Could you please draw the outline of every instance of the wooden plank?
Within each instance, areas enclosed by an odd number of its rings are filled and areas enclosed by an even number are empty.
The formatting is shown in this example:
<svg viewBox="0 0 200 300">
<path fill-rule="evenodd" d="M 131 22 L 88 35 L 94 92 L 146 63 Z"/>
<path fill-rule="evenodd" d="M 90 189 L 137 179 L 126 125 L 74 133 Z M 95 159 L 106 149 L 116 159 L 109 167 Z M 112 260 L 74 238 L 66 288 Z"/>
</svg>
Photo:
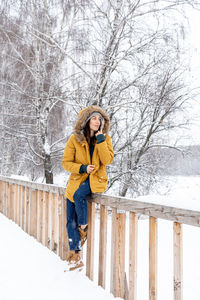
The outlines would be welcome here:
<svg viewBox="0 0 200 300">
<path fill-rule="evenodd" d="M 87 243 L 87 247 L 86 266 L 86 276 L 87 276 L 92 280 L 93 280 L 94 274 L 94 242 L 95 224 L 95 203 L 91 202 L 89 203 L 88 204 L 88 232 Z"/>
<path fill-rule="evenodd" d="M 26 222 L 27 206 L 27 202 L 26 204 L 27 198 L 27 188 L 25 187 L 23 187 L 23 229 L 26 233 L 27 232 L 26 229 Z"/>
<path fill-rule="evenodd" d="M 45 201 L 45 228 L 44 232 L 45 240 L 44 238 L 45 246 L 47 246 L 48 248 L 49 244 L 48 236 L 49 224 L 49 193 L 47 192 L 45 192 L 45 199 L 44 197 Z"/>
<path fill-rule="evenodd" d="M 125 271 L 125 231 L 126 213 L 118 213 L 114 210 L 112 221 L 112 226 L 116 227 L 112 229 L 112 234 L 116 235 L 112 241 L 113 242 L 111 246 L 111 251 L 113 254 L 111 258 L 111 289 L 112 287 L 111 294 L 112 292 L 115 297 L 120 297 L 124 299 L 125 297 L 125 278 L 126 280 Z"/>
<path fill-rule="evenodd" d="M 10 194 L 9 198 L 10 202 L 9 207 L 10 205 L 10 213 L 9 218 L 12 220 L 14 220 L 14 195 L 15 185 L 12 185 L 11 183 L 10 188 Z"/>
<path fill-rule="evenodd" d="M 12 185 L 14 186 L 13 189 L 13 194 L 14 192 L 13 199 L 13 220 L 16 224 L 16 207 L 17 209 L 16 202 L 16 196 L 17 198 L 16 189 L 16 184 Z"/>
<path fill-rule="evenodd" d="M 53 194 L 51 191 L 49 194 L 49 212 L 48 227 L 48 247 L 51 251 L 53 248 L 52 233 L 52 224 L 53 214 L 52 212 L 53 208 L 52 210 L 53 202 Z"/>
<path fill-rule="evenodd" d="M 3 207 L 2 194 L 2 189 L 3 183 L 4 182 L 0 181 L 0 213 L 3 213 Z"/>
<path fill-rule="evenodd" d="M 97 194 L 92 194 L 90 201 L 95 201 L 95 202 L 112 208 L 116 208 L 128 211 L 132 211 L 137 213 L 155 217 L 156 218 L 160 218 L 186 224 L 200 227 L 200 211 L 195 211 L 184 209 L 177 208 L 163 205 L 159 205 L 146 202 L 136 201 L 133 199 L 129 199 L 122 197 L 114 197 L 95 193 Z"/>
<path fill-rule="evenodd" d="M 30 209 L 30 235 L 35 236 L 33 237 L 37 238 L 37 194 L 36 190 L 31 190 L 31 194 Z"/>
<path fill-rule="evenodd" d="M 1 212 L 3 215 L 4 210 L 3 205 L 4 207 L 3 198 L 3 186 L 4 184 L 2 180 L 1 183 L 1 187 L 0 185 L 1 191 L 0 189 L 1 197 Z"/>
<path fill-rule="evenodd" d="M 6 182 L 3 182 L 2 187 L 2 197 L 3 209 L 3 213 L 5 216 L 6 212 L 6 207 L 5 194 Z"/>
<path fill-rule="evenodd" d="M 21 228 L 24 229 L 24 225 L 25 211 L 25 205 L 24 201 L 25 197 L 25 188 L 23 185 L 21 188 L 21 204 L 22 208 L 21 210 L 22 214 L 21 221 Z"/>
<path fill-rule="evenodd" d="M 99 260 L 98 285 L 102 286 L 105 290 L 106 280 L 106 267 L 107 249 L 107 208 L 103 205 L 101 205 L 100 210 L 100 219 L 99 244 Z"/>
<path fill-rule="evenodd" d="M 16 200 L 17 196 L 17 189 L 16 184 L 12 185 L 14 186 L 13 191 L 14 192 L 13 199 L 13 220 L 16 224 L 16 218 L 17 210 L 16 212 L 17 208 L 17 203 L 16 205 L 17 199 Z"/>
<path fill-rule="evenodd" d="M 40 233 L 39 242 L 42 243 L 43 226 L 43 214 L 44 198 L 44 192 L 42 191 L 38 191 L 39 201 L 40 216 L 39 221 L 39 231 Z"/>
<path fill-rule="evenodd" d="M 138 214 L 137 216 L 134 212 L 130 212 L 129 215 L 129 300 L 136 300 L 137 298 L 137 260 L 138 242 Z"/>
<path fill-rule="evenodd" d="M 18 224 L 21 228 L 22 226 L 22 196 L 21 198 L 22 194 L 22 187 L 23 186 L 19 185 L 18 190 L 18 204 L 19 208 L 18 213 L 19 211 L 18 220 Z"/>
<path fill-rule="evenodd" d="M 59 237 L 58 238 L 58 255 L 61 257 L 59 258 L 63 258 L 63 250 L 62 246 L 63 242 L 62 225 L 62 201 L 64 201 L 63 197 L 59 193 L 58 198 L 58 223 L 59 221 L 58 228 L 59 226 L 58 233 Z"/>
<path fill-rule="evenodd" d="M 16 222 L 19 226 L 19 186 L 17 183 L 16 188 Z"/>
<path fill-rule="evenodd" d="M 51 195 L 51 230 L 50 228 L 51 232 L 50 237 L 51 238 L 50 243 L 50 248 L 53 252 L 54 251 L 55 245 L 54 246 L 55 238 L 55 196 L 52 192 Z"/>
<path fill-rule="evenodd" d="M 5 192 L 6 186 L 6 182 L 3 182 L 2 185 L 2 205 L 3 203 L 2 208 L 3 214 L 6 215 L 6 199 L 5 195 L 7 194 L 5 194 L 6 190 Z"/>
<path fill-rule="evenodd" d="M 54 199 L 53 197 L 54 202 L 53 209 L 53 227 L 52 225 L 53 233 L 53 237 L 52 235 L 53 243 L 53 250 L 57 255 L 58 247 L 58 195 L 56 194 L 54 194 Z"/>
<path fill-rule="evenodd" d="M 27 186 L 26 189 L 26 231 L 29 235 L 30 234 L 31 224 L 31 191 Z"/>
<path fill-rule="evenodd" d="M 42 242 L 42 234 L 43 218 L 43 191 L 38 190 L 37 193 L 37 210 L 38 208 L 37 213 L 37 240 L 40 242 Z"/>
<path fill-rule="evenodd" d="M 56 194 L 55 198 L 56 200 L 56 213 L 55 228 L 55 238 L 56 250 L 56 254 L 59 255 L 60 249 L 59 251 L 60 247 L 60 240 L 59 235 L 60 223 L 61 215 L 59 215 L 59 203 L 60 199 L 59 198 L 59 194 Z"/>
<path fill-rule="evenodd" d="M 63 199 L 62 204 L 62 234 L 63 238 L 62 242 L 63 242 L 62 246 L 63 260 L 66 260 L 69 252 L 69 250 L 68 237 L 66 228 L 67 220 L 67 209 L 66 200 Z"/>
<path fill-rule="evenodd" d="M 115 280 L 116 282 L 115 275 L 116 275 L 115 271 L 116 265 L 115 267 L 116 261 L 116 220 L 117 210 L 118 209 L 114 208 L 112 210 L 112 226 L 111 231 L 112 229 L 111 236 L 111 262 L 110 269 L 111 267 L 110 274 L 110 291 L 113 295 L 114 294 L 115 286 Z"/>
<path fill-rule="evenodd" d="M 9 184 L 7 181 L 5 184 L 5 204 L 6 202 L 5 206 L 6 204 L 6 209 L 5 214 L 8 218 L 9 216 L 9 208 L 10 210 L 9 203 L 9 194 L 10 196 L 9 188 Z"/>
<path fill-rule="evenodd" d="M 182 243 L 182 225 L 176 222 L 175 221 L 173 225 L 174 239 L 174 300 L 182 300 L 183 298 L 183 262 Z"/>
<path fill-rule="evenodd" d="M 45 232 L 46 234 L 46 226 L 47 228 L 46 221 L 46 192 L 42 191 L 43 195 L 42 197 L 43 197 L 42 215 L 42 243 L 45 247 L 46 246 L 45 241 L 46 237 Z M 47 223 L 48 225 L 48 222 Z"/>
<path fill-rule="evenodd" d="M 157 219 L 153 217 L 150 217 L 149 220 L 149 299 L 152 300 L 156 300 L 157 298 Z"/>
<path fill-rule="evenodd" d="M 0 213 L 3 213 L 3 181 L 0 181 Z"/>
<path fill-rule="evenodd" d="M 8 193 L 7 192 L 8 184 L 6 181 L 4 184 L 4 196 L 5 206 L 4 215 L 8 217 Z"/>
</svg>

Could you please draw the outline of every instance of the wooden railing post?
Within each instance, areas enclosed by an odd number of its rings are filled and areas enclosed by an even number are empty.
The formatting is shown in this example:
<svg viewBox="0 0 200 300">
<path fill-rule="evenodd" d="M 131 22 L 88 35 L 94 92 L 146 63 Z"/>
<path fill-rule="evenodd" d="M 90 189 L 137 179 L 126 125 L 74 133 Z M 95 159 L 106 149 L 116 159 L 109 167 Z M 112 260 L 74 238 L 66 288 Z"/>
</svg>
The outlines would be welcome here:
<svg viewBox="0 0 200 300">
<path fill-rule="evenodd" d="M 30 234 L 31 224 L 31 190 L 32 189 L 28 188 L 26 190 L 26 231 L 29 235 Z"/>
<path fill-rule="evenodd" d="M 22 215 L 21 216 L 21 227 L 23 230 L 24 226 L 25 211 L 25 205 L 24 201 L 25 195 L 25 187 L 23 186 L 21 186 L 21 207 L 22 205 L 21 211 Z"/>
<path fill-rule="evenodd" d="M 174 300 L 182 300 L 182 296 L 183 288 L 182 290 L 183 276 L 183 266 L 182 261 L 183 257 L 182 250 L 182 226 L 180 223 L 176 222 L 173 223 L 174 241 Z"/>
<path fill-rule="evenodd" d="M 18 185 L 16 184 L 15 183 L 14 192 L 14 216 L 13 220 L 16 224 L 17 222 L 17 200 L 18 194 L 17 196 L 18 190 L 17 189 Z"/>
<path fill-rule="evenodd" d="M 157 298 L 157 219 L 153 217 L 150 217 L 149 220 L 149 299 L 152 300 L 156 300 Z"/>
<path fill-rule="evenodd" d="M 30 235 L 35 236 L 33 237 L 37 238 L 37 191 L 35 190 L 31 190 L 31 195 L 30 204 L 31 208 L 30 209 Z"/>
<path fill-rule="evenodd" d="M 14 193 L 15 185 L 11 184 L 10 187 L 9 203 L 10 209 L 9 214 L 9 218 L 12 220 L 14 220 L 14 199 L 15 201 L 14 197 Z"/>
<path fill-rule="evenodd" d="M 37 240 L 42 243 L 42 239 L 43 225 L 43 202 L 44 204 L 43 197 L 43 191 L 38 190 L 37 193 Z"/>
<path fill-rule="evenodd" d="M 54 245 L 53 250 L 57 255 L 58 253 L 58 248 L 59 250 L 58 241 L 58 224 L 59 226 L 58 219 L 58 195 L 56 194 L 54 194 L 54 225 L 53 229 L 54 233 Z"/>
<path fill-rule="evenodd" d="M 21 228 L 22 224 L 22 186 L 20 185 L 18 185 L 18 224 Z"/>
<path fill-rule="evenodd" d="M 54 194 L 53 192 L 49 192 L 49 215 L 48 232 L 48 248 L 53 251 L 54 251 L 54 233 L 55 227 L 54 229 L 55 219 L 55 205 Z"/>
<path fill-rule="evenodd" d="M 6 182 L 2 182 L 2 211 L 5 216 L 6 214 L 6 191 L 5 190 L 6 186 Z"/>
<path fill-rule="evenodd" d="M 2 213 L 3 212 L 2 207 L 3 206 L 2 203 L 2 181 L 0 181 L 0 213 Z"/>
<path fill-rule="evenodd" d="M 27 212 L 26 208 L 27 210 L 26 203 L 26 199 L 27 201 L 26 197 L 27 189 L 24 185 L 23 190 L 23 221 L 22 219 L 23 226 L 23 230 L 26 231 L 26 216 Z"/>
<path fill-rule="evenodd" d="M 9 213 L 10 215 L 9 209 L 10 211 L 9 202 L 9 193 L 10 195 L 9 188 L 9 183 L 7 182 L 5 182 L 5 197 L 6 207 L 6 211 L 5 212 L 7 217 L 9 218 Z"/>
<path fill-rule="evenodd" d="M 138 217 L 134 212 L 130 212 L 129 215 L 129 300 L 136 300 L 137 298 L 137 259 L 138 239 Z"/>
<path fill-rule="evenodd" d="M 62 255 L 63 260 L 67 260 L 66 259 L 68 255 L 69 250 L 68 239 L 66 226 L 67 224 L 67 209 L 66 200 L 62 199 L 62 236 L 63 234 L 62 243 L 62 249 L 63 257 Z"/>
<path fill-rule="evenodd" d="M 116 297 L 126 298 L 125 297 L 125 282 L 126 278 L 125 273 L 125 229 L 126 213 L 123 211 L 119 211 L 115 208 L 113 209 L 112 210 L 112 234 L 111 255 L 111 293 Z"/>
<path fill-rule="evenodd" d="M 87 247 L 86 266 L 86 276 L 87 276 L 92 280 L 93 280 L 94 272 L 94 239 L 95 221 L 95 203 L 93 202 L 88 202 L 88 230 Z"/>
<path fill-rule="evenodd" d="M 49 216 L 49 194 L 48 192 L 44 192 L 44 201 L 43 216 L 43 220 L 44 224 L 43 229 L 43 244 L 48 247 L 48 232 Z"/>
<path fill-rule="evenodd" d="M 60 194 L 58 194 L 58 220 L 59 224 L 58 241 L 58 252 L 59 250 L 58 254 L 62 259 L 63 257 L 63 248 L 62 250 L 63 241 L 62 224 L 62 201 L 64 201 L 64 200 Z"/>
<path fill-rule="evenodd" d="M 106 278 L 106 262 L 107 254 L 106 256 L 107 248 L 107 208 L 103 205 L 101 205 L 100 208 L 100 224 L 99 237 L 100 235 L 99 242 L 99 266 L 98 281 L 98 285 L 102 286 L 105 290 Z"/>
</svg>

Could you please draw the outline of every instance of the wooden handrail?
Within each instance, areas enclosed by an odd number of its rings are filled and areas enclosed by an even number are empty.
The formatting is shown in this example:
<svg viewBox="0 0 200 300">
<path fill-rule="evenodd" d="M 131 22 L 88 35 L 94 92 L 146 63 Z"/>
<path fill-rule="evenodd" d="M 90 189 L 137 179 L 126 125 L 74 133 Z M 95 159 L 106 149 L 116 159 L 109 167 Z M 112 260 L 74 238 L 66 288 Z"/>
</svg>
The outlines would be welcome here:
<svg viewBox="0 0 200 300">
<path fill-rule="evenodd" d="M 149 216 L 149 300 L 157 300 L 157 219 L 160 218 L 174 222 L 174 242 L 173 246 L 174 256 L 174 300 L 182 300 L 182 292 L 183 288 L 182 275 L 183 266 L 182 245 L 182 229 L 181 224 L 186 224 L 200 227 L 200 212 L 196 211 L 161 205 L 138 201 L 121 197 L 115 197 L 102 194 L 93 194 L 89 199 L 89 210 L 87 250 L 86 261 L 86 274 L 92 281 L 94 277 L 94 258 L 95 236 L 95 203 L 100 204 L 99 259 L 98 284 L 105 288 L 106 284 L 106 272 L 108 211 L 112 211 L 112 231 L 111 254 L 110 289 L 114 296 L 123 298 L 127 300 L 137 300 L 137 255 L 138 233 L 138 216 L 141 214 Z M 65 188 L 54 185 L 40 184 L 32 182 L 0 176 L 0 211 L 19 225 L 24 231 L 33 236 L 41 243 L 53 251 L 63 259 L 66 259 L 68 252 L 68 243 L 66 229 L 66 202 L 64 199 Z M 129 247 L 129 278 L 127 279 L 125 267 L 125 247 Z M 129 246 L 126 245 L 126 212 L 129 211 Z"/>
</svg>

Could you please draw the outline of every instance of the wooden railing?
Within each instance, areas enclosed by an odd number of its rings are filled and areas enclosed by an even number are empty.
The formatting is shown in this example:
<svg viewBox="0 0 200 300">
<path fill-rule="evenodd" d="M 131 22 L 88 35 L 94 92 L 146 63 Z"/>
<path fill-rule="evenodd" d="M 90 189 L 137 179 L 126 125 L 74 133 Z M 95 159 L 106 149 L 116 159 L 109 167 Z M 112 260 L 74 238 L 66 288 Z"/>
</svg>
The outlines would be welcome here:
<svg viewBox="0 0 200 300">
<path fill-rule="evenodd" d="M 98 284 L 105 289 L 107 269 L 106 266 L 107 250 L 108 210 L 112 220 L 111 238 L 110 291 L 116 297 L 120 297 L 129 300 L 136 300 L 137 280 L 137 263 L 138 233 L 138 216 L 142 214 L 149 217 L 149 300 L 157 300 L 157 263 L 158 259 L 157 254 L 157 218 L 173 221 L 173 232 L 174 240 L 173 244 L 174 266 L 174 300 L 182 300 L 183 283 L 182 278 L 183 261 L 182 252 L 182 224 L 187 224 L 195 226 L 200 226 L 200 212 L 172 207 L 131 200 L 120 197 L 113 197 L 100 194 L 93 194 L 89 201 L 89 224 L 86 259 L 86 274 L 92 281 L 94 278 L 94 258 L 95 236 L 95 203 L 100 205 L 100 220 L 99 245 Z M 68 246 L 66 230 L 66 202 L 64 199 L 64 194 L 65 188 L 52 185 L 33 183 L 0 176 L 0 211 L 19 225 L 25 231 L 53 251 L 63 259 L 66 259 L 68 251 Z M 126 276 L 125 263 L 126 231 L 126 223 L 127 211 L 129 222 L 129 253 L 128 276 Z"/>
<path fill-rule="evenodd" d="M 58 255 L 65 260 L 68 252 L 68 246 L 66 230 L 66 201 L 64 201 L 63 197 L 65 189 L 62 187 L 25 181 L 4 177 L 0 177 L 0 212 L 1 212 L 16 223 L 26 232 L 37 239 L 40 242 Z"/>
</svg>

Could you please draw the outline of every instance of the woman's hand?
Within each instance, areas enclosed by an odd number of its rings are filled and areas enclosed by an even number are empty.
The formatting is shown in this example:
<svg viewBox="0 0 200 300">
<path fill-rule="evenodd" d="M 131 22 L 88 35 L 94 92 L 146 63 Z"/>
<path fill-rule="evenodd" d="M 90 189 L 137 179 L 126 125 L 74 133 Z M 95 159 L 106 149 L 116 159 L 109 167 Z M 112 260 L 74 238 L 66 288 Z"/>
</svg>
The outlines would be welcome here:
<svg viewBox="0 0 200 300">
<path fill-rule="evenodd" d="M 100 135 L 98 134 L 103 134 L 102 129 L 98 131 L 97 132 L 95 135 L 96 136 Z"/>
<path fill-rule="evenodd" d="M 95 167 L 94 165 L 88 165 L 87 168 L 87 172 L 88 174 L 92 173 Z"/>
</svg>

